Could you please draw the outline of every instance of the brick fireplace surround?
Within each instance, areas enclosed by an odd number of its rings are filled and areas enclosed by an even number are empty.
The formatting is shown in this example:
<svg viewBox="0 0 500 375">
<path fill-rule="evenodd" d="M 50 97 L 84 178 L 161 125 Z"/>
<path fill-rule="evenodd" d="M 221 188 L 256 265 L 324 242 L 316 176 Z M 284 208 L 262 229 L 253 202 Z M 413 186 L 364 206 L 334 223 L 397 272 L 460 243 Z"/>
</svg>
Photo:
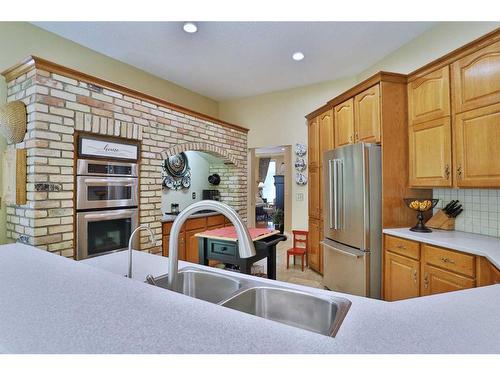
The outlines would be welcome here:
<svg viewBox="0 0 500 375">
<path fill-rule="evenodd" d="M 215 119 L 117 85 L 61 66 L 36 57 L 29 57 L 26 61 L 2 73 L 6 78 L 8 90 L 8 101 L 21 100 L 27 105 L 28 127 L 24 142 L 7 147 L 27 148 L 27 203 L 23 205 L 8 205 L 7 210 L 7 237 L 68 257 L 73 257 L 75 244 L 74 171 L 75 154 L 74 133 L 78 131 L 129 139 L 139 140 L 141 144 L 140 177 L 140 223 L 148 223 L 155 233 L 156 246 L 150 245 L 145 231 L 141 240 L 141 249 L 156 253 L 161 253 L 161 201 L 162 191 L 161 162 L 165 157 L 182 151 L 197 150 L 211 153 L 224 159 L 225 164 L 220 173 L 227 177 L 220 187 L 222 201 L 231 204 L 242 216 L 246 218 L 247 184 L 247 129 Z M 59 191 L 35 191 L 35 182 L 56 185 Z"/>
</svg>

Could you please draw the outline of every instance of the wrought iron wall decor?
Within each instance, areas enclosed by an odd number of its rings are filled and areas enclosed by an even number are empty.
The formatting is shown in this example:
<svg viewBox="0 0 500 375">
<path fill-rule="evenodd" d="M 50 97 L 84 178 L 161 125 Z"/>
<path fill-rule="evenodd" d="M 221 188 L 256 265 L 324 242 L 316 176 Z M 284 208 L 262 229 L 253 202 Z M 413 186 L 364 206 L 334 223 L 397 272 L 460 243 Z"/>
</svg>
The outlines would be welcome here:
<svg viewBox="0 0 500 375">
<path fill-rule="evenodd" d="M 162 165 L 163 169 L 163 185 L 167 188 L 174 190 L 178 190 L 185 189 L 189 188 L 191 184 L 191 171 L 186 154 L 184 152 L 171 156 L 163 161 Z"/>
</svg>

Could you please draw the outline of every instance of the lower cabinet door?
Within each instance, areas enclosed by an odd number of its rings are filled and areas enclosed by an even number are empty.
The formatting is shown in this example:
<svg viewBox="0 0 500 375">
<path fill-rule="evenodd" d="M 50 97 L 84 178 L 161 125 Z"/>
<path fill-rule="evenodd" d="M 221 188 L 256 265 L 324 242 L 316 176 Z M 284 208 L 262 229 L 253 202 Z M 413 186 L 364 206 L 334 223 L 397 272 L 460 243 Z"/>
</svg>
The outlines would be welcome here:
<svg viewBox="0 0 500 375">
<path fill-rule="evenodd" d="M 315 271 L 320 272 L 320 254 L 319 256 L 320 248 L 320 232 L 321 234 L 320 225 L 320 221 L 315 219 L 309 219 L 309 237 L 308 262 L 309 262 L 308 266 Z"/>
<path fill-rule="evenodd" d="M 186 250 L 184 234 L 183 232 L 179 237 L 178 244 L 178 259 L 181 260 L 186 260 Z M 163 248 L 162 255 L 166 257 L 170 256 L 169 255 L 169 245 L 170 235 L 165 235 L 167 236 L 163 236 L 162 246 Z"/>
<path fill-rule="evenodd" d="M 421 295 L 429 295 L 455 291 L 475 287 L 475 283 L 474 279 L 469 278 L 425 264 L 424 264 L 422 268 L 423 275 L 421 283 Z"/>
<path fill-rule="evenodd" d="M 195 235 L 198 233 L 204 232 L 207 229 L 203 228 L 198 229 L 189 231 L 186 231 L 186 251 L 185 249 L 186 257 L 186 261 L 193 263 L 199 263 L 198 239 Z"/>
<path fill-rule="evenodd" d="M 384 274 L 385 272 L 384 296 L 387 301 L 393 301 L 417 297 L 420 295 L 419 290 L 420 274 L 419 270 L 420 262 L 412 259 L 388 252 L 385 252 L 385 257 Z"/>
</svg>

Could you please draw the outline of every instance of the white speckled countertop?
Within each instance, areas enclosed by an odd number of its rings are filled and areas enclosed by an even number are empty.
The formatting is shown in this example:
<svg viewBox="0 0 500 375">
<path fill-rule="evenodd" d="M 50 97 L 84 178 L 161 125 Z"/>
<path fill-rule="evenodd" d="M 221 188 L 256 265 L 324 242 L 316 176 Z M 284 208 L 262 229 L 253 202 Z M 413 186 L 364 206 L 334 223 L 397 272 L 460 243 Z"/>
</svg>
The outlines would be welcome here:
<svg viewBox="0 0 500 375">
<path fill-rule="evenodd" d="M 127 267 L 127 252 L 121 252 L 77 262 L 22 244 L 0 245 L 0 353 L 500 353 L 500 285 L 491 286 L 391 303 L 304 287 L 297 288 L 326 296 L 339 295 L 351 299 L 352 305 L 336 337 L 331 338 L 256 317 L 142 283 L 146 274 L 161 275 L 168 269 L 168 258 L 134 251 L 134 281 L 123 277 Z M 269 282 L 276 285 L 290 285 L 277 281 Z M 180 267 L 189 264 L 181 262 Z"/>
<path fill-rule="evenodd" d="M 430 233 L 411 232 L 408 228 L 396 228 L 394 229 L 384 229 L 383 233 L 407 239 L 456 250 L 472 254 L 486 257 L 490 262 L 500 269 L 500 238 L 458 231 L 454 231 L 434 230 Z"/>
</svg>

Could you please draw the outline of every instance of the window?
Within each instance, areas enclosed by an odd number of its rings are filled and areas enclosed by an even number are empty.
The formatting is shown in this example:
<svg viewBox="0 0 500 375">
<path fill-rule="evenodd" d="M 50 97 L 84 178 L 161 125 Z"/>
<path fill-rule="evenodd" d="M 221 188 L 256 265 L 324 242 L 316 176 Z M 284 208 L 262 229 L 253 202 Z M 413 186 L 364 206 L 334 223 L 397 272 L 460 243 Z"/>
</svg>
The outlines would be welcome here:
<svg viewBox="0 0 500 375">
<path fill-rule="evenodd" d="M 276 162 L 272 159 L 269 164 L 269 165 L 266 177 L 264 183 L 263 194 L 263 198 L 267 199 L 267 203 L 273 203 L 276 195 L 275 193 L 274 178 L 273 178 L 276 173 Z"/>
</svg>

